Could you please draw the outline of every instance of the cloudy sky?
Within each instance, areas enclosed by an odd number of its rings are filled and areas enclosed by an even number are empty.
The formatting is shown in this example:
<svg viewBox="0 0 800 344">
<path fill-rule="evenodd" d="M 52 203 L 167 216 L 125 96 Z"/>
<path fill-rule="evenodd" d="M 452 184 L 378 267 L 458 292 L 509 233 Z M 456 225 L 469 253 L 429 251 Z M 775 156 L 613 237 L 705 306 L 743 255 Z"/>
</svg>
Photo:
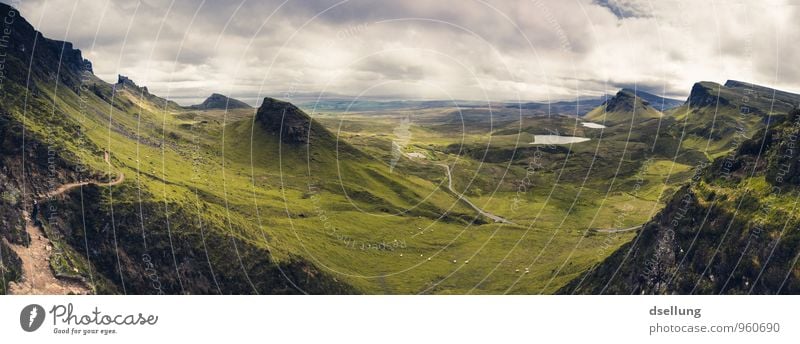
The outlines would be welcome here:
<svg viewBox="0 0 800 344">
<path fill-rule="evenodd" d="M 599 95 L 626 86 L 683 99 L 694 82 L 702 80 L 721 82 L 737 79 L 798 92 L 800 88 L 800 2 L 752 0 L 484 0 L 270 0 L 194 1 L 150 0 L 21 0 L 19 7 L 24 17 L 48 37 L 74 42 L 94 64 L 95 75 L 114 83 L 117 74 L 126 75 L 156 94 L 187 104 L 198 102 L 212 92 L 228 94 L 254 104 L 265 95 L 289 98 L 312 94 L 415 99 L 530 100 L 566 99 L 578 95 Z"/>
</svg>

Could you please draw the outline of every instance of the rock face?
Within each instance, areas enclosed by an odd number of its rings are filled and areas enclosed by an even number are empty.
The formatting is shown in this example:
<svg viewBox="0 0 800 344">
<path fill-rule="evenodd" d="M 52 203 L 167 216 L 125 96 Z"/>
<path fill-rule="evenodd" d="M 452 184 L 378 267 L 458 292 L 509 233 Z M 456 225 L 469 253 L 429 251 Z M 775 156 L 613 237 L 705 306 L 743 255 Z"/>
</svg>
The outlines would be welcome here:
<svg viewBox="0 0 800 344">
<path fill-rule="evenodd" d="M 72 43 L 46 38 L 24 19 L 20 15 L 16 9 L 6 4 L 0 3 L 0 16 L 4 22 L 4 34 L 0 43 L 0 56 L 3 60 L 4 67 L 0 72 L 0 79 L 5 83 L 15 82 L 22 85 L 26 85 L 32 90 L 38 86 L 26 83 L 29 78 L 35 78 L 53 81 L 57 78 L 59 82 L 74 90 L 79 88 L 81 75 L 85 72 L 92 72 L 92 64 L 83 58 L 80 50 L 74 49 Z"/>
<path fill-rule="evenodd" d="M 231 109 L 252 108 L 251 106 L 243 102 L 236 99 L 230 98 L 218 93 L 213 93 L 212 95 L 205 99 L 203 103 L 195 105 L 190 106 L 189 108 L 194 109 L 204 110 L 213 109 Z"/>
<path fill-rule="evenodd" d="M 699 82 L 694 84 L 687 101 L 690 107 L 695 108 L 717 105 L 724 106 L 729 104 L 728 99 L 720 96 L 719 89 L 714 89 L 716 88 L 723 87 L 719 85 Z"/>
<path fill-rule="evenodd" d="M 308 143 L 312 130 L 311 119 L 308 115 L 291 103 L 272 98 L 266 97 L 256 113 L 256 121 L 266 130 L 274 134 L 279 134 L 282 142 L 292 144 Z"/>
<path fill-rule="evenodd" d="M 145 95 L 149 95 L 149 91 L 148 91 L 147 87 L 140 87 L 131 79 L 126 76 L 122 75 L 118 75 L 118 80 L 115 86 L 119 88 L 125 87 L 141 93 Z"/>
<path fill-rule="evenodd" d="M 22 123 L 0 106 L 0 251 L 0 294 L 8 293 L 11 282 L 19 282 L 23 275 L 22 259 L 12 247 L 25 247 L 30 245 L 32 239 L 26 230 L 26 210 L 33 207 L 32 198 L 48 191 L 49 183 L 63 183 L 81 178 L 74 170 L 67 161 L 63 160 L 60 153 L 53 156 L 48 151 L 51 146 L 42 136 L 29 131 L 25 133 Z"/>
<path fill-rule="evenodd" d="M 92 281 L 98 294 L 111 293 L 146 294 L 166 293 L 173 294 L 251 293 L 270 294 L 309 292 L 319 294 L 358 292 L 299 256 L 275 261 L 264 245 L 229 235 L 228 228 L 210 228 L 201 239 L 193 228 L 198 215 L 193 207 L 181 202 L 169 203 L 169 215 L 164 210 L 165 205 L 154 196 L 145 192 L 136 194 L 142 202 L 136 207 L 118 207 L 113 220 L 109 217 L 110 204 L 105 187 L 91 185 L 33 202 L 33 196 L 47 195 L 65 184 L 80 180 L 96 180 L 103 175 L 80 162 L 79 153 L 102 155 L 104 151 L 85 133 L 84 122 L 75 121 L 68 113 L 78 113 L 103 118 L 110 105 L 125 114 L 134 114 L 141 106 L 131 101 L 131 96 L 151 106 L 177 112 L 184 109 L 173 102 L 157 97 L 122 75 L 113 86 L 88 74 L 90 66 L 70 44 L 45 38 L 9 6 L 0 3 L 0 17 L 5 17 L 7 31 L 11 31 L 7 44 L 0 43 L 0 58 L 5 58 L 5 67 L 0 73 L 5 97 L 0 104 L 0 294 L 7 293 L 7 285 L 25 278 L 25 258 L 36 257 L 37 266 L 60 275 L 69 269 Z M 26 209 L 32 209 L 30 217 L 47 229 L 47 240 L 60 245 L 44 246 L 27 256 L 17 253 L 9 247 L 29 245 L 32 237 L 26 229 Z M 57 89 L 59 102 L 54 112 L 52 99 L 34 95 L 28 102 L 22 103 L 24 92 Z M 112 191 L 123 198 L 132 197 L 133 188 L 121 186 Z M 49 128 L 53 135 L 25 129 L 29 124 Z M 236 245 L 238 260 L 230 257 L 231 244 Z M 169 220 L 173 230 L 167 233 L 162 226 Z M 113 135 L 123 140 L 132 138 L 123 133 Z M 142 230 L 147 232 L 147 244 L 143 245 Z M 296 119 L 309 118 L 297 110 Z M 143 125 L 154 126 L 159 124 L 144 120 Z M 323 133 L 325 129 L 318 125 L 316 132 Z M 124 96 L 112 97 L 115 91 Z M 141 218 L 153 219 L 145 224 Z"/>
<path fill-rule="evenodd" d="M 642 105 L 648 105 L 648 102 L 642 99 L 637 97 L 631 90 L 623 89 L 618 92 L 615 96 L 609 99 L 606 103 L 606 112 L 632 112 L 635 110 L 642 110 L 642 107 L 636 105 L 637 100 L 641 102 Z"/>
<path fill-rule="evenodd" d="M 731 154 L 717 158 L 713 163 L 697 167 L 689 183 L 676 192 L 661 211 L 645 224 L 634 239 L 621 247 L 604 261 L 566 285 L 558 292 L 584 294 L 800 294 L 800 267 L 795 263 L 800 251 L 800 232 L 786 229 L 800 226 L 790 206 L 800 188 L 800 155 L 795 148 L 800 134 L 800 111 L 794 110 L 773 127 L 753 138 L 745 141 Z M 763 186 L 752 188 L 753 180 L 763 182 Z"/>
<path fill-rule="evenodd" d="M 118 75 L 118 81 L 113 86 L 113 91 L 127 90 L 134 93 L 136 96 L 141 97 L 160 106 L 177 110 L 183 108 L 172 100 L 165 99 L 150 93 L 147 87 L 137 85 L 133 80 L 126 76 L 122 75 Z M 103 90 L 98 88 L 96 84 L 89 89 L 94 88 L 93 92 L 105 100 L 110 102 L 110 93 L 107 95 L 103 94 Z"/>
</svg>

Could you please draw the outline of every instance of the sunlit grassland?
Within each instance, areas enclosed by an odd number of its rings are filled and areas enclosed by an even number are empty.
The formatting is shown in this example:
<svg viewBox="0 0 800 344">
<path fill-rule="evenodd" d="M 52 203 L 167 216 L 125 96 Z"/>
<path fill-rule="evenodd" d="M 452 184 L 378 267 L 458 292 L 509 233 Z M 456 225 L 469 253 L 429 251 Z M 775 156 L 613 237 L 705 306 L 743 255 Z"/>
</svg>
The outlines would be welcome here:
<svg viewBox="0 0 800 344">
<path fill-rule="evenodd" d="M 541 128 L 535 128 L 536 120 L 523 119 L 519 122 L 508 122 L 502 127 L 488 133 L 480 130 L 450 131 L 437 129 L 428 112 L 426 119 L 428 126 L 412 125 L 408 151 L 428 150 L 429 159 L 409 161 L 407 165 L 415 165 L 414 171 L 432 180 L 446 181 L 443 170 L 428 165 L 445 162 L 453 166 L 454 186 L 485 210 L 512 220 L 515 226 L 481 225 L 476 235 L 488 235 L 468 264 L 451 261 L 453 273 L 433 289 L 437 292 L 463 293 L 472 290 L 479 292 L 513 287 L 507 291 L 528 293 L 549 292 L 599 261 L 633 236 L 633 231 L 613 235 L 598 233 L 590 229 L 626 228 L 643 224 L 663 206 L 663 200 L 690 176 L 690 166 L 660 157 L 650 159 L 631 172 L 624 170 L 612 184 L 605 178 L 593 177 L 591 173 L 581 178 L 570 177 L 559 181 L 559 165 L 541 167 L 531 175 L 524 162 L 491 163 L 443 152 L 444 147 L 463 144 L 511 149 L 527 146 L 535 133 L 551 129 L 567 136 L 570 130 L 581 135 L 598 137 L 596 133 L 575 126 L 574 118 L 543 119 Z M 341 138 L 365 147 L 374 155 L 384 159 L 388 159 L 392 140 L 396 139 L 391 132 L 403 116 L 371 116 L 362 114 L 338 115 L 334 118 L 323 118 L 322 122 L 337 129 Z M 608 131 L 606 141 L 597 148 L 593 142 L 572 146 L 576 166 L 591 167 L 585 155 L 597 152 L 604 158 L 607 152 L 624 149 L 624 142 L 616 141 L 627 136 Z M 650 147 L 646 144 L 634 141 L 627 143 L 627 149 L 638 152 Z M 527 174 L 531 184 L 523 189 L 516 187 Z M 606 164 L 594 169 L 608 169 Z M 524 272 L 530 263 L 530 272 Z"/>
<path fill-rule="evenodd" d="M 197 218 L 169 218 L 171 227 L 187 231 L 216 231 L 266 249 L 277 262 L 298 256 L 308 260 L 365 293 L 551 293 L 629 240 L 635 233 L 604 234 L 589 230 L 640 225 L 660 207 L 660 198 L 686 177 L 688 166 L 658 158 L 643 166 L 619 151 L 640 151 L 648 146 L 641 142 L 622 142 L 625 130 L 608 130 L 608 136 L 581 127 L 574 117 L 515 118 L 510 110 L 487 122 L 477 108 L 460 113 L 451 109 L 409 110 L 384 114 L 324 115 L 315 116 L 333 135 L 311 138 L 311 144 L 284 144 L 254 121 L 254 109 L 199 111 L 159 105 L 127 88 L 113 94 L 114 106 L 95 94 L 45 93 L 55 101 L 56 111 L 80 126 L 80 136 L 51 129 L 45 112 L 30 120 L 32 130 L 66 143 L 64 150 L 86 164 L 92 177 L 113 178 L 124 172 L 127 181 L 103 195 L 112 208 L 135 209 L 140 202 L 163 203 L 165 211 L 181 208 Z M 592 137 L 592 141 L 570 147 L 569 151 L 545 148 L 541 166 L 529 177 L 533 135 L 552 132 Z M 453 187 L 483 209 L 511 220 L 514 225 L 491 223 L 448 191 L 445 170 L 439 164 L 452 165 Z M 398 139 L 396 129 L 406 116 L 410 123 L 400 157 L 391 149 Z M 512 160 L 491 155 L 524 150 L 530 155 Z M 618 164 L 623 167 L 613 184 L 608 181 Z M 111 153 L 111 167 L 102 160 L 105 150 Z M 527 175 L 530 183 L 522 191 L 517 187 Z M 411 152 L 424 154 L 424 158 L 408 157 Z M 472 150 L 458 155 L 460 146 Z"/>
</svg>

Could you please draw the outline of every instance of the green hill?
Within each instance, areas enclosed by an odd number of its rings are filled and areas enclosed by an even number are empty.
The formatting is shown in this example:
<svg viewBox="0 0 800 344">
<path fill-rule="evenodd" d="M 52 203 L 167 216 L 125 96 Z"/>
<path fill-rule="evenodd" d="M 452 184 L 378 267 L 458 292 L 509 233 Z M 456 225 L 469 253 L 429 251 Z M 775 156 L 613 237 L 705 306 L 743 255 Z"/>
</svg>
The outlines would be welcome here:
<svg viewBox="0 0 800 344">
<path fill-rule="evenodd" d="M 213 93 L 200 104 L 193 105 L 188 107 L 188 109 L 202 110 L 223 109 L 229 109 L 227 110 L 236 109 L 252 109 L 251 106 L 239 100 L 227 97 L 223 95 L 217 93 Z"/>
<path fill-rule="evenodd" d="M 699 82 L 694 85 L 685 104 L 668 112 L 680 125 L 674 129 L 685 134 L 685 147 L 702 151 L 712 157 L 717 157 L 737 147 L 743 141 L 765 128 L 766 124 L 782 117 L 800 102 L 800 95 L 793 94 L 761 86 L 735 81 L 728 81 L 725 85 L 709 82 Z"/>
<path fill-rule="evenodd" d="M 473 222 L 483 223 L 482 217 L 434 181 L 411 175 L 390 172 L 386 162 L 378 161 L 347 144 L 293 105 L 267 97 L 254 116 L 252 110 L 186 109 L 153 94 L 123 75 L 112 85 L 92 75 L 91 66 L 69 43 L 45 39 L 21 18 L 13 24 L 3 96 L 0 102 L 4 143 L 2 156 L 3 186 L 2 268 L 5 284 L 21 279 L 20 261 L 6 243 L 23 245 L 29 240 L 22 211 L 32 212 L 56 250 L 51 264 L 55 274 L 66 274 L 85 282 L 97 293 L 361 293 L 383 288 L 370 279 L 351 277 L 366 272 L 378 275 L 399 269 L 394 251 L 399 244 L 427 257 L 439 250 L 438 245 L 406 242 L 420 228 L 455 230 Z M 120 186 L 107 187 L 89 184 L 49 199 L 45 194 L 69 182 L 114 180 L 121 175 L 127 176 Z M 392 292 L 414 292 L 422 283 L 409 284 L 404 277 L 394 282 Z M 437 273 L 431 272 L 422 279 L 433 278 Z"/>
<path fill-rule="evenodd" d="M 72 44 L 45 38 L 21 17 L 9 26 L 9 44 L 0 48 L 6 58 L 0 102 L 0 293 L 26 279 L 23 258 L 33 239 L 48 239 L 47 273 L 81 284 L 97 294 L 269 294 L 550 293 L 594 267 L 636 235 L 632 230 L 612 237 L 597 229 L 629 228 L 643 223 L 668 200 L 674 209 L 673 195 L 691 176 L 691 166 L 711 156 L 699 143 L 707 134 L 720 153 L 734 146 L 746 156 L 754 146 L 746 143 L 733 144 L 728 129 L 704 117 L 722 98 L 727 112 L 745 84 L 734 82 L 720 90 L 724 96 L 709 100 L 713 86 L 701 86 L 688 104 L 663 116 L 642 94 L 624 89 L 586 117 L 609 127 L 585 127 L 576 116 L 520 116 L 519 108 L 487 109 L 475 103 L 467 109 L 448 108 L 438 101 L 415 103 L 413 108 L 376 114 L 318 114 L 312 117 L 292 103 L 267 97 L 257 110 L 215 93 L 198 106 L 182 107 L 121 75 L 111 84 L 93 75 L 92 66 Z M 532 145 L 535 136 L 555 133 L 590 139 L 574 145 Z M 758 100 L 752 129 L 769 122 L 765 102 Z M 738 183 L 764 193 L 764 182 L 743 178 Z M 713 191 L 721 196 L 735 186 L 720 182 Z M 729 168 L 736 177 L 747 171 L 736 162 Z M 791 103 L 793 95 L 774 91 L 782 103 Z M 778 142 L 783 132 L 768 136 L 764 142 Z M 783 165 L 774 147 L 769 158 Z M 382 103 L 379 109 L 408 106 Z M 704 201 L 711 194 L 697 189 Z"/>
<path fill-rule="evenodd" d="M 797 214 L 796 199 L 800 189 L 800 152 L 796 149 L 800 126 L 800 111 L 794 109 L 788 117 L 781 116 L 775 126 L 743 142 L 732 155 L 718 158 L 711 164 L 699 169 L 690 183 L 679 190 L 663 210 L 644 226 L 633 241 L 624 245 L 606 260 L 570 283 L 559 292 L 566 293 L 597 294 L 797 294 L 800 290 L 800 236 L 796 230 L 800 222 L 793 214 Z"/>
<path fill-rule="evenodd" d="M 627 89 L 622 89 L 613 97 L 609 99 L 603 104 L 592 110 L 583 117 L 587 120 L 598 123 L 603 123 L 608 125 L 625 124 L 629 125 L 641 122 L 646 120 L 659 118 L 663 115 L 659 111 L 652 107 L 649 102 L 638 96 L 634 91 Z"/>
</svg>

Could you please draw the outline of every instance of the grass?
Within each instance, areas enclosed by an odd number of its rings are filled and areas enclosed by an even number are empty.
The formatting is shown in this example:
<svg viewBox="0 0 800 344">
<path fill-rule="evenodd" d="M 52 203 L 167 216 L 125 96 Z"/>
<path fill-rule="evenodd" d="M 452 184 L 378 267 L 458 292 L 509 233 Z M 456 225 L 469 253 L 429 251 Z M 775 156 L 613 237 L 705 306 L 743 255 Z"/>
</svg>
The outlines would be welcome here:
<svg viewBox="0 0 800 344">
<path fill-rule="evenodd" d="M 648 136 L 632 137 L 624 125 L 601 130 L 583 128 L 573 116 L 521 117 L 516 109 L 499 109 L 487 121 L 485 109 L 454 109 L 392 110 L 385 113 L 323 114 L 314 117 L 333 134 L 312 138 L 311 146 L 283 144 L 253 121 L 254 110 L 202 111 L 160 106 L 153 98 L 140 98 L 135 89 L 116 90 L 113 107 L 107 101 L 112 89 L 97 79 L 88 79 L 107 99 L 87 91 L 78 96 L 68 91 L 51 92 L 46 84 L 39 109 L 45 109 L 51 99 L 62 123 L 55 123 L 45 111 L 30 112 L 26 122 L 30 131 L 50 137 L 75 161 L 85 164 L 96 178 L 113 178 L 118 172 L 127 175 L 124 185 L 111 188 L 102 194 L 103 210 L 132 214 L 141 203 L 164 205 L 164 227 L 190 233 L 203 229 L 232 237 L 264 250 L 277 262 L 288 262 L 299 256 L 364 293 L 551 293 L 631 239 L 633 232 L 612 235 L 595 233 L 590 229 L 632 226 L 645 222 L 661 205 L 663 195 L 687 177 L 688 166 L 649 151 Z M 445 189 L 446 177 L 439 163 L 453 165 L 453 185 L 483 209 L 512 220 L 517 225 L 475 224 L 478 214 Z M 591 137 L 592 141 L 567 147 L 533 147 L 528 144 L 536 133 L 555 132 Z M 400 157 L 394 170 L 389 169 L 397 125 L 406 117 L 411 119 L 405 152 L 423 153 L 426 158 Z M 61 270 L 80 265 L 67 256 L 55 261 Z M 101 160 L 104 149 L 111 153 L 112 170 Z M 213 248 L 213 260 L 226 256 L 225 248 Z M 179 213 L 196 214 L 196 219 L 180 217 Z M 521 192 L 519 186 L 524 180 L 531 182 Z"/>
</svg>

